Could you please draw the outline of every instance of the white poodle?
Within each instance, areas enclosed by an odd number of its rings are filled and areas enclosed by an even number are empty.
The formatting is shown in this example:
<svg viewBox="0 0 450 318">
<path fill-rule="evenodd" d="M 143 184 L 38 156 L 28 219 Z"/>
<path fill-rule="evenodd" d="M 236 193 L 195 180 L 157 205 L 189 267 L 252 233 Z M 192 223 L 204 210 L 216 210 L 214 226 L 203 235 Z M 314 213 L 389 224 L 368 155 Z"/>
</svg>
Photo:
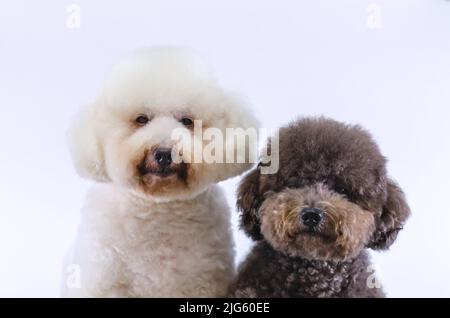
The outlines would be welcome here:
<svg viewBox="0 0 450 318">
<path fill-rule="evenodd" d="M 214 127 L 225 133 L 226 128 L 256 127 L 257 122 L 240 101 L 221 89 L 207 69 L 195 55 L 176 48 L 154 48 L 137 51 L 118 63 L 107 78 L 99 96 L 94 103 L 81 112 L 68 134 L 71 152 L 77 171 L 81 176 L 101 182 L 95 185 L 88 195 L 74 247 L 67 260 L 65 269 L 79 269 L 65 273 L 76 277 L 64 277 L 63 295 L 73 297 L 213 297 L 225 295 L 234 271 L 234 252 L 229 211 L 223 192 L 215 183 L 240 174 L 251 167 L 250 163 L 231 163 L 179 162 L 173 159 L 174 150 L 183 158 L 188 154 L 179 152 L 178 145 L 173 139 L 172 132 L 177 128 L 186 130 L 193 139 L 198 138 L 194 133 L 194 120 L 202 120 L 204 127 Z M 246 143 L 234 146 L 236 151 L 249 151 L 253 145 Z M 67 281 L 76 279 L 80 282 L 67 285 Z M 229 146 L 229 139 L 222 146 Z"/>
</svg>

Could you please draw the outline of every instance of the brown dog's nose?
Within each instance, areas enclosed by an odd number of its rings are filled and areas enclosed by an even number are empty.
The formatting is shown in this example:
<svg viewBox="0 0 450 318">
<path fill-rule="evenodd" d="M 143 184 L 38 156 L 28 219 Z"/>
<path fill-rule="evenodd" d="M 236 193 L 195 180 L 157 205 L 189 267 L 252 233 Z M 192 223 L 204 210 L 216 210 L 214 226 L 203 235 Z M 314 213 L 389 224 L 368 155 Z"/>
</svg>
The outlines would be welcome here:
<svg viewBox="0 0 450 318">
<path fill-rule="evenodd" d="M 305 208 L 301 210 L 300 216 L 302 223 L 306 226 L 311 228 L 316 226 L 319 225 L 323 218 L 324 213 L 321 209 L 317 208 Z"/>
<path fill-rule="evenodd" d="M 168 167 L 172 162 L 171 149 L 165 148 L 159 148 L 155 150 L 154 154 L 154 158 L 158 165 L 163 168 L 166 167 Z"/>
</svg>

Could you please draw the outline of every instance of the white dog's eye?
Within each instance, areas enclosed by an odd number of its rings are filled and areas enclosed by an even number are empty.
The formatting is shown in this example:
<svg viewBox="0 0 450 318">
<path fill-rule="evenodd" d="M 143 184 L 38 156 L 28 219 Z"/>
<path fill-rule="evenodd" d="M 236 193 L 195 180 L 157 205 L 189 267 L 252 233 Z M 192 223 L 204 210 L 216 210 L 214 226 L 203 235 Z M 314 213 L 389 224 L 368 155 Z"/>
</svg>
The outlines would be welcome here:
<svg viewBox="0 0 450 318">
<path fill-rule="evenodd" d="M 193 124 L 193 120 L 191 118 L 187 117 L 184 117 L 180 119 L 180 122 L 185 126 L 192 126 Z"/>
<path fill-rule="evenodd" d="M 148 123 L 149 121 L 149 120 L 148 116 L 144 115 L 139 115 L 136 119 L 135 121 L 140 125 L 144 125 Z"/>
</svg>

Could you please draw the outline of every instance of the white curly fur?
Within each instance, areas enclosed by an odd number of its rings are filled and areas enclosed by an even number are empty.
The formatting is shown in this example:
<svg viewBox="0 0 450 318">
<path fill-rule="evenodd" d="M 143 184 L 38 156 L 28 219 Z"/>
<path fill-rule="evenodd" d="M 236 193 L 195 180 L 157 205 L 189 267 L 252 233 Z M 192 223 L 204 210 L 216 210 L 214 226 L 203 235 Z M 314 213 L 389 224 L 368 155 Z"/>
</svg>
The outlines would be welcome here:
<svg viewBox="0 0 450 318">
<path fill-rule="evenodd" d="M 194 163 L 190 165 L 191 172 L 185 185 L 175 183 L 155 192 L 144 191 L 136 176 L 136 163 L 144 151 L 156 146 L 172 146 L 170 138 L 172 130 L 183 126 L 176 117 L 183 113 L 202 121 L 209 127 L 217 127 L 223 131 L 228 127 L 256 127 L 257 123 L 240 100 L 223 90 L 196 56 L 183 50 L 172 48 L 154 48 L 139 50 L 119 62 L 108 76 L 96 101 L 80 113 L 69 132 L 69 144 L 76 169 L 81 176 L 101 182 L 93 187 L 87 198 L 75 244 L 65 263 L 80 266 L 80 288 L 63 288 L 63 295 L 74 297 L 207 297 L 224 296 L 234 271 L 234 251 L 229 216 L 229 209 L 222 191 L 215 183 L 237 175 L 249 168 L 251 164 L 218 164 Z M 132 123 L 136 115 L 142 113 L 149 114 L 153 119 L 144 127 L 136 128 Z"/>
</svg>

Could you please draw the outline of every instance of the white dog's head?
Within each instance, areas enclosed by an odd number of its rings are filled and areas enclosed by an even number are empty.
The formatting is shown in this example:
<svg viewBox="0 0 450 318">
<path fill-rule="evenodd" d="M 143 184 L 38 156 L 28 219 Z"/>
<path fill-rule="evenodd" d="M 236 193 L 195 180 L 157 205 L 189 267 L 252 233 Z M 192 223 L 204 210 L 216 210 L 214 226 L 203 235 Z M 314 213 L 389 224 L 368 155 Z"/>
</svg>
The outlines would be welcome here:
<svg viewBox="0 0 450 318">
<path fill-rule="evenodd" d="M 220 130 L 225 137 L 226 128 L 248 128 L 257 126 L 257 121 L 248 111 L 243 103 L 220 88 L 208 70 L 196 56 L 183 50 L 171 48 L 141 49 L 118 63 L 109 74 L 99 95 L 95 102 L 80 113 L 69 132 L 69 143 L 76 168 L 81 176 L 99 181 L 116 183 L 156 199 L 180 199 L 192 197 L 206 189 L 210 184 L 238 175 L 250 167 L 252 163 L 224 163 L 186 162 L 173 160 L 174 151 L 182 157 L 188 155 L 174 148 L 179 146 L 172 134 L 175 129 L 184 129 L 192 139 L 198 138 L 193 131 L 193 120 L 201 120 L 203 129 L 213 127 Z M 248 147 L 256 147 L 244 142 L 245 154 L 249 151 Z"/>
</svg>

